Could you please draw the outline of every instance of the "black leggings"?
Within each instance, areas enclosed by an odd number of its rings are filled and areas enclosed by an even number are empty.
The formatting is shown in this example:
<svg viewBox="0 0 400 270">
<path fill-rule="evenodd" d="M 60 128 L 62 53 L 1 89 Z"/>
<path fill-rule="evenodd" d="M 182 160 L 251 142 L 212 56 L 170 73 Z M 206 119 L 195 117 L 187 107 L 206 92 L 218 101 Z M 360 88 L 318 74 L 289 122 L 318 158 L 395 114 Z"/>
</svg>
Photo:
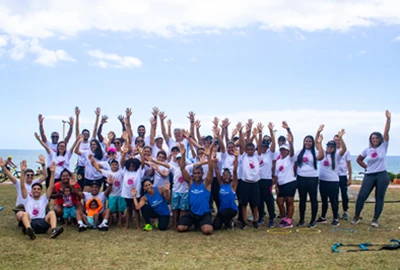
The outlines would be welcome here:
<svg viewBox="0 0 400 270">
<path fill-rule="evenodd" d="M 259 211 L 259 218 L 263 217 L 264 215 L 265 203 L 267 206 L 267 208 L 269 216 L 269 220 L 273 220 L 276 216 L 275 214 L 274 199 L 272 192 L 272 180 L 270 179 L 262 179 L 259 181 L 260 193 L 260 204 L 258 209 Z"/>
<path fill-rule="evenodd" d="M 150 205 L 146 204 L 141 208 L 142 215 L 146 223 L 146 224 L 150 224 L 150 219 L 153 218 L 158 218 L 158 229 L 161 230 L 167 230 L 169 222 L 170 216 L 171 215 L 162 215 L 162 216 L 155 212 L 155 211 Z"/>
<path fill-rule="evenodd" d="M 220 186 L 218 182 L 217 178 L 214 178 L 212 183 L 211 190 L 211 196 L 215 203 L 217 207 L 218 210 L 220 206 L 220 204 L 219 192 Z M 210 200 L 211 202 L 211 199 Z"/>
<path fill-rule="evenodd" d="M 342 205 L 343 211 L 346 212 L 348 211 L 348 205 L 349 201 L 348 192 L 348 188 L 347 184 L 348 180 L 347 176 L 339 176 L 340 180 L 339 181 L 340 193 L 341 191 Z"/>
<path fill-rule="evenodd" d="M 333 219 L 337 219 L 339 218 L 338 213 L 338 202 L 339 186 L 339 182 L 330 181 L 326 181 L 320 180 L 319 184 L 319 188 L 322 202 L 322 210 L 321 217 L 326 218 L 326 214 L 328 209 L 328 197 L 330 202 L 333 214 Z"/>
<path fill-rule="evenodd" d="M 223 209 L 223 210 L 218 212 L 213 222 L 213 226 L 215 230 L 217 230 L 221 229 L 222 225 L 227 222 L 230 222 L 236 215 L 238 211 L 234 209 Z"/>
<path fill-rule="evenodd" d="M 318 210 L 318 201 L 317 197 L 318 189 L 318 177 L 303 177 L 298 175 L 297 178 L 297 182 L 300 202 L 299 203 L 300 220 L 304 222 L 306 206 L 307 199 L 307 195 L 308 193 L 310 198 L 311 204 L 311 213 L 312 217 L 311 218 L 311 222 L 315 221 L 316 219 L 317 214 Z"/>
</svg>

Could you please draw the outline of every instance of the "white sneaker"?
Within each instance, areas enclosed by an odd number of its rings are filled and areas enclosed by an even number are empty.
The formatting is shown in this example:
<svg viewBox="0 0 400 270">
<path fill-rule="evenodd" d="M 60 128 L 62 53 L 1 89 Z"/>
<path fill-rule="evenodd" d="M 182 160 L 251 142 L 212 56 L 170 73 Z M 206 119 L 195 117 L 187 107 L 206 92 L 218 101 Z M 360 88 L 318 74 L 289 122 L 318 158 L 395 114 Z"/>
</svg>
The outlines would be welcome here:
<svg viewBox="0 0 400 270">
<path fill-rule="evenodd" d="M 374 218 L 371 224 L 371 227 L 377 228 L 379 225 L 378 226 L 378 221 L 375 219 Z"/>
</svg>

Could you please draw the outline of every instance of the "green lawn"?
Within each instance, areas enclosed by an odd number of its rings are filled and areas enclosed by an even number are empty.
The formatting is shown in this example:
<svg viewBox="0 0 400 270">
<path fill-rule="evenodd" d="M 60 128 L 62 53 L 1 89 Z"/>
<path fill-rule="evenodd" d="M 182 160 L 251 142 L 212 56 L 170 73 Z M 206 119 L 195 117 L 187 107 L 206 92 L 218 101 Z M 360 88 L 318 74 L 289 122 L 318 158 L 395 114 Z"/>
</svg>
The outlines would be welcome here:
<svg viewBox="0 0 400 270">
<path fill-rule="evenodd" d="M 351 243 L 359 243 L 369 241 L 373 243 L 386 243 L 392 238 L 400 238 L 399 207 L 399 203 L 388 203 L 380 220 L 381 227 L 396 228 L 392 231 L 381 231 L 371 232 L 367 230 L 372 217 L 373 204 L 366 204 L 363 214 L 364 219 L 356 226 L 358 233 L 332 232 L 330 225 L 320 225 L 321 233 L 312 235 L 301 234 L 294 232 L 288 235 L 272 235 L 267 232 L 267 228 L 264 224 L 257 230 L 250 227 L 243 231 L 237 227 L 232 231 L 219 231 L 210 236 L 204 236 L 199 232 L 192 232 L 181 234 L 174 231 L 161 232 L 159 231 L 145 232 L 132 229 L 125 231 L 118 227 L 112 227 L 108 232 L 90 231 L 79 233 L 75 227 L 67 227 L 65 233 L 53 241 L 48 235 L 39 235 L 33 242 L 18 229 L 11 209 L 15 203 L 15 188 L 10 185 L 0 185 L 0 205 L 5 208 L 0 213 L 0 269 L 81 269 L 247 269 L 400 269 L 400 249 L 395 251 L 365 252 L 335 254 L 331 252 L 331 245 L 336 242 Z M 400 199 L 400 190 L 388 190 L 387 200 Z M 351 223 L 341 220 L 341 228 L 351 228 Z M 328 211 L 328 221 L 332 216 Z M 352 211 L 355 204 L 350 204 Z M 307 211 L 311 211 L 309 205 Z"/>
</svg>

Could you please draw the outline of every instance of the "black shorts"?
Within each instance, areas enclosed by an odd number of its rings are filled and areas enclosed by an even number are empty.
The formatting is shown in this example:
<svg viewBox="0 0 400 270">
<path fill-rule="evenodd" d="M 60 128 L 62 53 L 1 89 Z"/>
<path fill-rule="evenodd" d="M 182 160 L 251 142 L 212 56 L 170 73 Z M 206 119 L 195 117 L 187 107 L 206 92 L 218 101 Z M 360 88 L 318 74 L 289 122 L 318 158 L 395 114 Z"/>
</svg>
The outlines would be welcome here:
<svg viewBox="0 0 400 270">
<path fill-rule="evenodd" d="M 31 222 L 31 227 L 34 231 L 35 233 L 39 234 L 43 233 L 47 233 L 48 229 L 50 228 L 50 224 L 47 223 L 43 217 L 43 219 L 39 218 L 40 219 L 32 219 Z"/>
<path fill-rule="evenodd" d="M 210 212 L 207 212 L 201 215 L 197 215 L 192 212 L 189 210 L 186 215 L 182 216 L 179 221 L 178 224 L 179 225 L 188 226 L 189 229 L 192 225 L 195 225 L 195 227 L 201 227 L 204 225 L 212 225 L 212 217 Z"/>
<path fill-rule="evenodd" d="M 85 178 L 84 181 L 84 186 L 90 186 L 95 183 L 99 186 L 99 188 L 101 187 L 104 182 L 104 178 L 102 178 L 94 180 L 90 180 Z"/>
<path fill-rule="evenodd" d="M 85 180 L 84 176 L 85 172 L 85 167 L 81 166 L 78 166 L 76 174 L 76 179 L 78 183 L 81 187 L 83 190 L 84 186 L 84 180 Z"/>
<path fill-rule="evenodd" d="M 130 209 L 134 208 L 134 204 L 133 199 L 125 198 L 124 197 L 126 204 L 127 208 L 131 208 Z"/>
<path fill-rule="evenodd" d="M 260 194 L 259 183 L 257 182 L 251 183 L 243 181 L 241 181 L 240 188 L 239 193 L 240 191 L 239 201 L 239 205 L 242 206 L 247 206 L 249 203 L 251 207 L 254 207 L 259 206 L 260 202 Z"/>
<path fill-rule="evenodd" d="M 297 187 L 297 182 L 296 180 L 282 185 L 278 185 L 279 192 L 277 197 L 294 197 Z"/>
</svg>

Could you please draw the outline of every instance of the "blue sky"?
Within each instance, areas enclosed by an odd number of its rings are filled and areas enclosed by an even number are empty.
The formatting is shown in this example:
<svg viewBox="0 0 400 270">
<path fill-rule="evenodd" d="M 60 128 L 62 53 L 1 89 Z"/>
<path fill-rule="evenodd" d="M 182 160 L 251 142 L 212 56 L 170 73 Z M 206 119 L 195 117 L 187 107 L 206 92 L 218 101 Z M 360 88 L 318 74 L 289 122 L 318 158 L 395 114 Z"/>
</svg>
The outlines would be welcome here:
<svg viewBox="0 0 400 270">
<path fill-rule="evenodd" d="M 151 107 L 158 106 L 172 119 L 174 127 L 188 127 L 187 112 L 194 111 L 202 122 L 202 133 L 210 133 L 212 116 L 229 117 L 232 122 L 243 121 L 249 118 L 265 123 L 274 122 L 280 134 L 284 133 L 279 124 L 283 119 L 288 121 L 296 136 L 296 147 L 300 148 L 302 136 L 314 133 L 319 124 L 326 124 L 325 136 L 329 139 L 339 128 L 346 128 L 350 151 L 356 155 L 367 145 L 369 133 L 376 130 L 383 131 L 385 108 L 393 112 L 390 154 L 400 156 L 399 127 L 397 123 L 400 76 L 400 5 L 395 1 L 320 1 L 324 4 L 306 0 L 301 6 L 295 2 L 263 1 L 194 1 L 190 6 L 184 1 L 103 1 L 94 8 L 78 1 L 44 1 L 39 4 L 26 0 L 17 5 L 11 1 L 0 1 L 0 81 L 2 126 L 11 130 L 0 134 L 0 148 L 40 149 L 32 134 L 37 130 L 37 114 L 42 113 L 45 117 L 45 131 L 62 130 L 61 120 L 73 115 L 76 104 L 82 109 L 82 127 L 93 128 L 94 108 L 99 106 L 111 119 L 104 131 L 120 129 L 116 117 L 128 107 L 132 107 L 134 125 L 141 123 L 148 125 Z"/>
</svg>

